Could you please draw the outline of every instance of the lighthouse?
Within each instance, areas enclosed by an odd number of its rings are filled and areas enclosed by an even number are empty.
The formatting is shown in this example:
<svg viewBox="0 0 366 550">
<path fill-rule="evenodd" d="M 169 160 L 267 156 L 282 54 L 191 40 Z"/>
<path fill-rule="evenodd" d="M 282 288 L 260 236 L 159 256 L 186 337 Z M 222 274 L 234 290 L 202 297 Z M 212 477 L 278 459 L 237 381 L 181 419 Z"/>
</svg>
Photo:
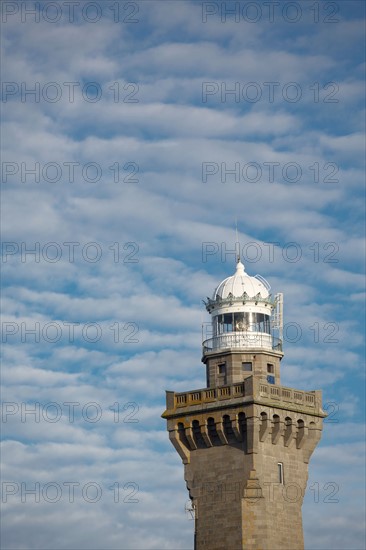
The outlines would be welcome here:
<svg viewBox="0 0 366 550">
<path fill-rule="evenodd" d="M 169 436 L 184 465 L 184 475 L 195 518 L 194 550 L 304 550 L 301 507 L 307 484 L 309 459 L 321 437 L 323 417 L 321 390 L 307 391 L 282 386 L 280 382 L 280 365 L 284 354 L 282 345 L 283 295 L 279 293 L 272 295 L 269 283 L 260 275 L 249 275 L 238 257 L 234 274 L 224 279 L 204 302 L 211 319 L 208 334 L 204 335 L 202 346 L 202 360 L 206 369 L 206 387 L 185 392 L 166 391 L 166 409 L 162 416 L 166 419 Z"/>
</svg>

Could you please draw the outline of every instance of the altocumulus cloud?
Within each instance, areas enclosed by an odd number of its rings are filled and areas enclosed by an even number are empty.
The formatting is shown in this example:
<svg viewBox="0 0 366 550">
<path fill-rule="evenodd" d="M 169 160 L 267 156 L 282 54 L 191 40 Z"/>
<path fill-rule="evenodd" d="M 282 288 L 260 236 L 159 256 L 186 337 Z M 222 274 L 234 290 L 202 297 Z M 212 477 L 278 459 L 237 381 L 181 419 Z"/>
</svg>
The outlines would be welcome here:
<svg viewBox="0 0 366 550">
<path fill-rule="evenodd" d="M 39 23 L 30 15 L 22 23 L 21 10 L 5 19 L 3 46 L 5 56 L 3 110 L 3 323 L 3 483 L 3 548 L 68 550 L 105 549 L 165 550 L 193 548 L 193 524 L 185 512 L 187 496 L 180 460 L 169 442 L 160 414 L 164 408 L 164 389 L 185 390 L 204 386 L 204 371 L 200 364 L 201 324 L 208 321 L 201 299 L 211 294 L 216 284 L 233 271 L 236 217 L 244 264 L 250 274 L 260 273 L 269 279 L 274 291 L 285 293 L 285 352 L 281 383 L 307 389 L 323 388 L 328 418 L 321 443 L 311 462 L 304 514 L 306 549 L 364 549 L 362 475 L 363 407 L 362 258 L 364 249 L 362 197 L 363 171 L 363 82 L 361 48 L 364 32 L 364 6 L 359 2 L 335 2 L 334 22 L 323 3 L 297 2 L 303 16 L 292 24 L 278 10 L 271 21 L 262 2 L 259 21 L 222 19 L 220 12 L 204 18 L 202 3 L 157 1 L 119 3 L 119 16 L 103 2 L 101 19 L 92 24 L 82 11 L 86 2 L 75 8 L 75 21 L 69 21 L 65 14 L 53 24 L 41 13 Z"/>
</svg>

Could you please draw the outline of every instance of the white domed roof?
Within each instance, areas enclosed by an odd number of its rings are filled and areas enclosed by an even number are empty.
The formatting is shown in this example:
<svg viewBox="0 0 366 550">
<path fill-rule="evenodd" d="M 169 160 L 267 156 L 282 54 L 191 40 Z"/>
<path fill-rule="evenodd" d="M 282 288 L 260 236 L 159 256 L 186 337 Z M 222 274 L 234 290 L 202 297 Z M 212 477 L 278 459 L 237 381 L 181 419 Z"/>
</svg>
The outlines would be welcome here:
<svg viewBox="0 0 366 550">
<path fill-rule="evenodd" d="M 214 292 L 212 300 L 216 300 L 217 298 L 225 299 L 229 297 L 229 294 L 236 298 L 243 296 L 244 292 L 251 298 L 256 297 L 259 292 L 262 298 L 267 298 L 269 295 L 270 286 L 265 279 L 257 275 L 253 277 L 248 275 L 245 271 L 243 263 L 239 260 L 237 264 L 235 274 L 223 280 L 218 286 Z"/>
</svg>

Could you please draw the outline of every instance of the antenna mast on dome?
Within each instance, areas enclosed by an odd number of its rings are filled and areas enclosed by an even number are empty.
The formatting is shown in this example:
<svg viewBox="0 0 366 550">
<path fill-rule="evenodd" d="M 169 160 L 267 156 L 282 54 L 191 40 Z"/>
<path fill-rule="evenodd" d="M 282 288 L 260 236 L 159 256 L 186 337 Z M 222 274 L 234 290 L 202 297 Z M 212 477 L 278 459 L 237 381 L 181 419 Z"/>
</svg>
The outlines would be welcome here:
<svg viewBox="0 0 366 550">
<path fill-rule="evenodd" d="M 241 260 L 240 255 L 240 243 L 238 237 L 237 219 L 236 217 L 235 219 L 236 235 L 236 239 L 235 248 L 237 244 L 238 246 L 237 262 L 238 264 Z"/>
</svg>

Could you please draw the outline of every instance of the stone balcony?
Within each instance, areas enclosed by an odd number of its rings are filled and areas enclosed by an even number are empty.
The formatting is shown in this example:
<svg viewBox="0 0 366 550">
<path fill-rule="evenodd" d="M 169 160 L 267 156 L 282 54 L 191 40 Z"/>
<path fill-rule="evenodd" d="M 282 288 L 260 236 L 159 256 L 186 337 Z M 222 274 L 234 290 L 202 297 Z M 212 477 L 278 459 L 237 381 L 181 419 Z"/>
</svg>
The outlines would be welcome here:
<svg viewBox="0 0 366 550">
<path fill-rule="evenodd" d="M 195 412 L 239 405 L 244 404 L 256 403 L 272 407 L 295 411 L 300 410 L 309 414 L 326 416 L 321 406 L 322 392 L 317 390 L 308 392 L 282 386 L 269 384 L 252 376 L 247 378 L 242 382 L 220 387 L 199 389 L 197 390 L 177 393 L 169 391 L 166 392 L 167 404 L 167 409 L 162 417 L 170 417 L 179 416 L 187 412 Z"/>
</svg>

